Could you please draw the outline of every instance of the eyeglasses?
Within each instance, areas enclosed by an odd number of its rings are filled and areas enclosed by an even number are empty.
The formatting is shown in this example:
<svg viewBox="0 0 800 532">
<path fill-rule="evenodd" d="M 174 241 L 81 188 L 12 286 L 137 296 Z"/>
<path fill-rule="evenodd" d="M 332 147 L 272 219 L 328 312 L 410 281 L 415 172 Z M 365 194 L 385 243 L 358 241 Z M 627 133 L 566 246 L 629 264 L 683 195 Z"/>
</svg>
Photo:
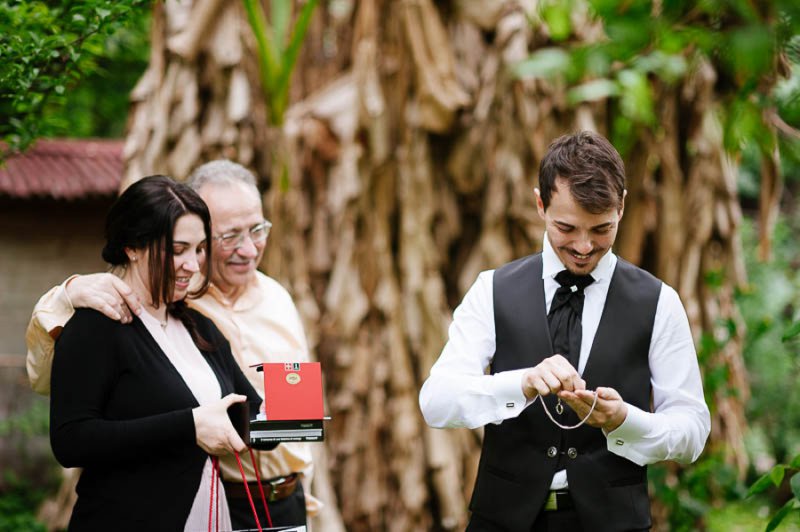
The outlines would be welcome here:
<svg viewBox="0 0 800 532">
<path fill-rule="evenodd" d="M 214 237 L 222 249 L 226 251 L 234 250 L 240 247 L 243 243 L 245 237 L 247 234 L 254 245 L 266 241 L 272 226 L 271 222 L 264 220 L 264 221 L 251 227 L 248 231 L 236 231 L 222 234 Z"/>
</svg>

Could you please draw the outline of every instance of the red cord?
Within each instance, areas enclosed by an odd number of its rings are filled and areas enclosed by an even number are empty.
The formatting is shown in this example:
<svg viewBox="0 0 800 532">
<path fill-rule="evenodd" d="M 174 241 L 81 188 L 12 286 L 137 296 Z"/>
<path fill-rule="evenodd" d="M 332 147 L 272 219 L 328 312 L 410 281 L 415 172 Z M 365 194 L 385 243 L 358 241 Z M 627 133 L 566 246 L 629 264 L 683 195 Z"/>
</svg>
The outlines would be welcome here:
<svg viewBox="0 0 800 532">
<path fill-rule="evenodd" d="M 220 482 L 219 459 L 216 455 L 212 459 L 214 471 L 216 474 L 216 481 L 211 480 L 216 487 L 216 531 L 219 532 L 219 502 L 220 498 L 219 494 L 220 490 Z"/>
<path fill-rule="evenodd" d="M 212 474 L 210 490 L 210 501 L 209 508 L 208 527 L 208 531 L 212 532 L 212 519 L 214 506 L 215 488 L 216 467 L 215 458 L 212 458 Z M 218 530 L 218 524 L 217 526 L 217 532 Z"/>
<path fill-rule="evenodd" d="M 264 532 L 260 524 L 250 491 L 243 468 L 240 458 L 239 453 L 235 451 L 235 455 L 237 462 L 243 481 L 246 492 L 259 532 Z"/>
<path fill-rule="evenodd" d="M 254 453 L 252 448 L 248 447 L 248 449 L 254 469 L 257 481 L 262 502 L 267 518 L 269 527 L 272 529 L 273 525 L 263 489 L 258 466 L 255 459 Z"/>
</svg>

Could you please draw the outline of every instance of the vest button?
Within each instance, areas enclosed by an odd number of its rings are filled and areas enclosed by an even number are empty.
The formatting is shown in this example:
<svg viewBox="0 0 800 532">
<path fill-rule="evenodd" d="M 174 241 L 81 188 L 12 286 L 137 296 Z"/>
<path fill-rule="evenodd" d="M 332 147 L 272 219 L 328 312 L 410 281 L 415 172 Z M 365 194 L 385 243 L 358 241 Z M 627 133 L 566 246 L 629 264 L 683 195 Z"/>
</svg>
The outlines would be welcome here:
<svg viewBox="0 0 800 532">
<path fill-rule="evenodd" d="M 556 447 L 554 446 L 552 446 L 547 449 L 547 456 L 551 458 L 555 457 L 558 453 L 558 451 Z"/>
<path fill-rule="evenodd" d="M 571 459 L 575 459 L 576 458 L 578 454 L 577 450 L 573 447 L 570 447 L 567 452 L 567 456 Z"/>
</svg>

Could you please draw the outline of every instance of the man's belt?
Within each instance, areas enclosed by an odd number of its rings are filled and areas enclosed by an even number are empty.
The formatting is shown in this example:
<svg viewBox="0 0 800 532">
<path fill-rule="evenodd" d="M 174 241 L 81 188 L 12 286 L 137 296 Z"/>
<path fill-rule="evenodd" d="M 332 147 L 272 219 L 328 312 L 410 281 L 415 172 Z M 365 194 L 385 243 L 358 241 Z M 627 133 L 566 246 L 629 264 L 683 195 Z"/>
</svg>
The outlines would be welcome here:
<svg viewBox="0 0 800 532">
<path fill-rule="evenodd" d="M 268 479 L 262 479 L 262 485 L 264 490 L 264 494 L 268 502 L 272 502 L 284 499 L 293 494 L 297 488 L 298 476 L 297 472 L 287 476 Z M 227 481 L 224 483 L 227 498 L 247 498 L 247 494 L 243 482 L 231 482 Z M 258 482 L 248 482 L 248 486 L 251 494 L 254 500 L 258 500 L 260 497 Z"/>
<path fill-rule="evenodd" d="M 554 511 L 569 510 L 574 508 L 573 501 L 569 491 L 561 490 L 556 491 L 550 491 L 544 506 L 544 511 Z"/>
</svg>

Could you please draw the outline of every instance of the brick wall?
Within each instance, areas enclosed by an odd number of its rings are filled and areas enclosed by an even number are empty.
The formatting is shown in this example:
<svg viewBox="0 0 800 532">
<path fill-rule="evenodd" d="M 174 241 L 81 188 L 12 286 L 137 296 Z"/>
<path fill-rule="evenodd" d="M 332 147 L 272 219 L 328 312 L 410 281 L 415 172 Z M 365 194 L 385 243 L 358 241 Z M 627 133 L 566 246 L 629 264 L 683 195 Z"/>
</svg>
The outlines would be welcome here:
<svg viewBox="0 0 800 532">
<path fill-rule="evenodd" d="M 24 356 L 26 351 L 24 339 L 25 331 L 33 307 L 38 299 L 45 291 L 71 274 L 103 271 L 106 267 L 100 256 L 103 243 L 103 227 L 105 215 L 113 199 L 62 202 L 50 200 L 12 200 L 7 198 L 0 200 L 0 355 L 8 365 L 14 363 L 14 355 Z"/>
</svg>

